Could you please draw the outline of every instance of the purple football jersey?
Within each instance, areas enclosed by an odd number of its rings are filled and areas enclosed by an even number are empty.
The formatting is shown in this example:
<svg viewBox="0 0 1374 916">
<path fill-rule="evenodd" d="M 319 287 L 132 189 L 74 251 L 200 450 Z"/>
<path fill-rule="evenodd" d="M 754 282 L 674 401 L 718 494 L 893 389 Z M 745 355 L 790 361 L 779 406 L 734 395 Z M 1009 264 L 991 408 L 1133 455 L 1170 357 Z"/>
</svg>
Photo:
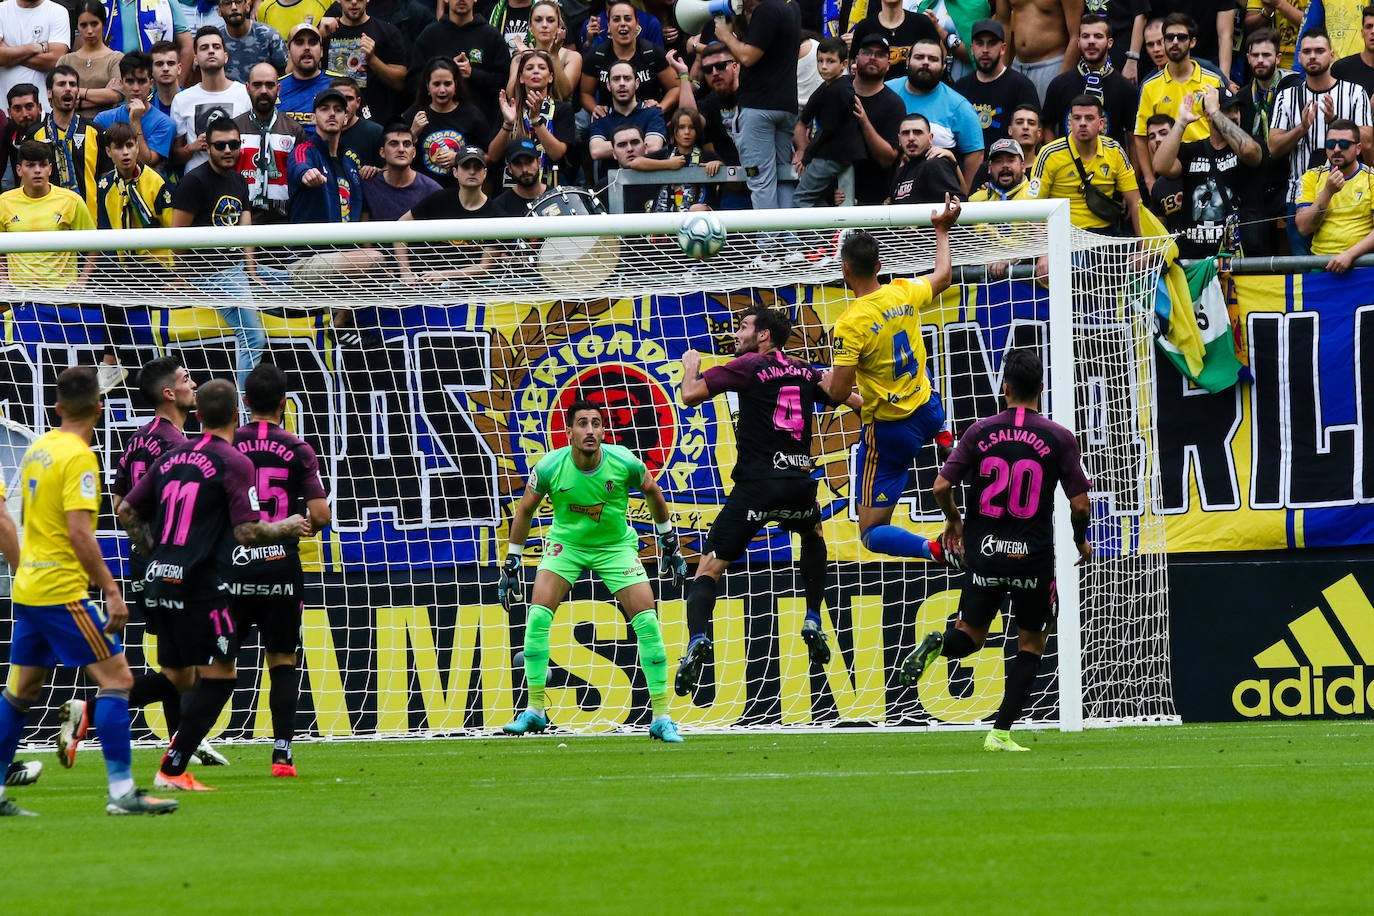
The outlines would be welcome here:
<svg viewBox="0 0 1374 916">
<path fill-rule="evenodd" d="M 240 427 L 235 434 L 235 448 L 249 459 L 253 465 L 257 496 L 265 520 L 275 522 L 297 513 L 304 514 L 306 502 L 327 496 L 320 479 L 318 459 L 312 447 L 299 437 L 278 425 L 264 421 L 256 421 Z M 280 544 L 246 549 L 235 553 L 235 578 L 250 579 L 297 577 L 300 573 L 298 543 L 293 539 Z"/>
</svg>

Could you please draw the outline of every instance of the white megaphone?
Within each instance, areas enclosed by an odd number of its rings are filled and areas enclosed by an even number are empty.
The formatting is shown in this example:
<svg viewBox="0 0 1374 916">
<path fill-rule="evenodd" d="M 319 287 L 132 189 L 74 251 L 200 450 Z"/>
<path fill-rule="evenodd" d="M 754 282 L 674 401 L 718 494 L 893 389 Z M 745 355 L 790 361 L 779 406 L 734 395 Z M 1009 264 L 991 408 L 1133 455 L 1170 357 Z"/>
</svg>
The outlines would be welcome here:
<svg viewBox="0 0 1374 916">
<path fill-rule="evenodd" d="M 739 14 L 744 0 L 678 0 L 674 7 L 675 17 L 680 28 L 689 35 L 699 34 L 708 21 L 718 16 L 730 18 Z"/>
</svg>

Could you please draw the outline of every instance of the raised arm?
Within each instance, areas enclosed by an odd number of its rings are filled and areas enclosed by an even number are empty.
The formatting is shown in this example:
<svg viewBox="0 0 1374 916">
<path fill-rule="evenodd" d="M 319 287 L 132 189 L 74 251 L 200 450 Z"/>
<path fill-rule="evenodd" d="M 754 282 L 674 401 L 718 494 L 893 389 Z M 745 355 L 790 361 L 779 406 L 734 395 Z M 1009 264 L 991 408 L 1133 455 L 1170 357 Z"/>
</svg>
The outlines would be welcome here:
<svg viewBox="0 0 1374 916">
<path fill-rule="evenodd" d="M 952 261 L 949 237 L 949 230 L 957 221 L 961 211 L 960 200 L 956 197 L 946 194 L 944 210 L 932 212 L 931 220 L 936 234 L 936 262 L 935 269 L 927 278 L 931 286 L 933 297 L 937 297 L 950 286 L 952 279 Z"/>
<path fill-rule="evenodd" d="M 700 372 L 701 354 L 693 348 L 685 351 L 682 358 L 683 368 L 683 378 L 680 388 L 680 396 L 684 407 L 694 407 L 704 402 L 710 398 L 709 389 Z"/>
</svg>

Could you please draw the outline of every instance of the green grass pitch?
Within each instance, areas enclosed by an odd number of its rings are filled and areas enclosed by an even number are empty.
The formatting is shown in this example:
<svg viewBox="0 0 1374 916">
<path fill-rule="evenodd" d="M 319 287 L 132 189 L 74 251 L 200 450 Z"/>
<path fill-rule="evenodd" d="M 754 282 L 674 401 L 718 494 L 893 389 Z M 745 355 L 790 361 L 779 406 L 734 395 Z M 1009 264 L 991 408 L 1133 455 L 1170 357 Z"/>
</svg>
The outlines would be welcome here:
<svg viewBox="0 0 1374 916">
<path fill-rule="evenodd" d="M 103 766 L 97 748 L 83 750 L 74 771 L 62 771 L 49 751 L 40 783 L 8 793 L 41 818 L 0 820 L 0 899 L 5 913 L 331 913 L 531 913 L 657 912 L 1356 913 L 1370 908 L 1369 850 L 1374 846 L 1374 724 L 1321 722 L 1290 725 L 1247 725 L 1018 733 L 1030 754 L 988 754 L 976 732 L 688 735 L 686 745 L 669 748 L 639 736 L 298 744 L 299 779 L 271 779 L 266 746 L 228 746 L 231 768 L 198 768 L 215 793 L 181 794 L 182 810 L 160 818 L 111 818 L 103 813 Z M 150 784 L 157 753 L 140 749 L 134 761 L 141 783 Z"/>
</svg>

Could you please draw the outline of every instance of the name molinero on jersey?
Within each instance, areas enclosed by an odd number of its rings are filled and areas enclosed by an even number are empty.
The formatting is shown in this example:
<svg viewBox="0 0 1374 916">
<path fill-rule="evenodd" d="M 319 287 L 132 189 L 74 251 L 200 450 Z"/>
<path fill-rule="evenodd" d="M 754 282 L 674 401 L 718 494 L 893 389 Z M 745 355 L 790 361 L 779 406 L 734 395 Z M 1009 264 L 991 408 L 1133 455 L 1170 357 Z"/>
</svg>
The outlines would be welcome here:
<svg viewBox="0 0 1374 916">
<path fill-rule="evenodd" d="M 971 570 L 986 575 L 1012 575 L 1053 563 L 1053 508 L 1055 487 L 1061 487 L 1069 499 L 1089 491 L 1092 486 L 1082 467 L 1079 444 L 1071 431 L 1027 408 L 1012 408 L 973 424 L 963 436 L 939 474 L 952 483 L 968 482 L 964 530 L 965 555 Z"/>
<path fill-rule="evenodd" d="M 535 492 L 550 499 L 554 512 L 554 520 L 547 537 L 548 541 L 588 547 L 612 547 L 638 544 L 638 534 L 627 524 L 628 491 L 641 487 L 647 472 L 646 465 L 627 449 L 617 445 L 602 443 L 600 464 L 592 471 L 582 471 L 574 463 L 571 445 L 552 451 L 537 463 L 531 475 L 530 484 Z"/>
</svg>

